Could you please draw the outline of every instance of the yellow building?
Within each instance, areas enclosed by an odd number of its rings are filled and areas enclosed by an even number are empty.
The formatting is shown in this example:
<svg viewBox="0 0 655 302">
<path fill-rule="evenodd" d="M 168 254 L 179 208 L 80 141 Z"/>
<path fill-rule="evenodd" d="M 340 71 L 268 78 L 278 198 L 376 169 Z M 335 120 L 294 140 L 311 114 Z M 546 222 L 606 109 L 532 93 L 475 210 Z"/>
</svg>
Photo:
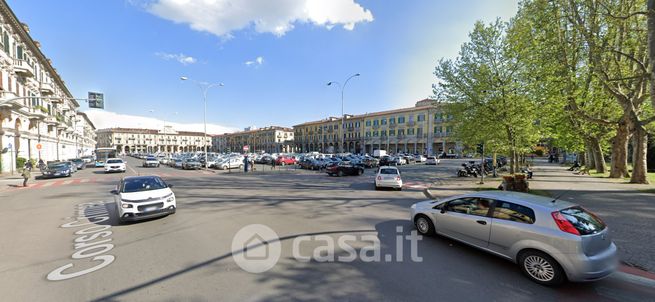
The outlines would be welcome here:
<svg viewBox="0 0 655 302">
<path fill-rule="evenodd" d="M 457 153 L 457 144 L 448 138 L 452 131 L 452 127 L 447 124 L 452 117 L 444 113 L 443 106 L 434 100 L 427 99 L 418 102 L 413 107 L 355 115 L 345 115 L 344 126 L 342 126 L 342 118 L 330 117 L 322 120 L 304 123 L 294 126 L 295 142 L 295 149 L 299 152 L 307 152 L 316 151 L 326 153 L 340 153 L 341 137 L 343 135 L 343 148 L 344 152 L 372 154 L 374 150 L 385 150 L 392 153 L 404 152 L 424 154 Z"/>
<path fill-rule="evenodd" d="M 249 146 L 249 152 L 265 152 L 270 153 L 291 152 L 294 144 L 294 134 L 293 129 L 284 127 L 274 126 L 259 128 L 249 128 L 243 131 L 218 135 L 212 137 L 212 143 L 214 151 L 223 152 L 229 150 L 232 152 L 241 152 L 244 146 Z"/>
</svg>

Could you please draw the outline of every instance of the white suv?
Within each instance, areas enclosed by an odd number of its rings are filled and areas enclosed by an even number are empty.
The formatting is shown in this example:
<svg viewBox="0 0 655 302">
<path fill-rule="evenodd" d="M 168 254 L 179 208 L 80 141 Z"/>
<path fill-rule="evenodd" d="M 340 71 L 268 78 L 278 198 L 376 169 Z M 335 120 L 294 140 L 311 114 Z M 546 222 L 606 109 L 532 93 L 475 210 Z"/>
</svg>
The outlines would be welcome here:
<svg viewBox="0 0 655 302">
<path fill-rule="evenodd" d="M 119 222 L 142 220 L 176 213 L 176 199 L 174 194 L 171 189 L 172 185 L 167 185 L 159 176 L 134 176 L 132 177 L 126 177 L 121 180 L 116 189 L 111 192 L 114 196 L 115 201 L 117 208 Z"/>
<path fill-rule="evenodd" d="M 118 158 L 109 158 L 105 163 L 104 169 L 105 173 L 114 172 L 122 172 L 122 173 L 126 172 L 126 164 L 122 159 Z"/>
</svg>

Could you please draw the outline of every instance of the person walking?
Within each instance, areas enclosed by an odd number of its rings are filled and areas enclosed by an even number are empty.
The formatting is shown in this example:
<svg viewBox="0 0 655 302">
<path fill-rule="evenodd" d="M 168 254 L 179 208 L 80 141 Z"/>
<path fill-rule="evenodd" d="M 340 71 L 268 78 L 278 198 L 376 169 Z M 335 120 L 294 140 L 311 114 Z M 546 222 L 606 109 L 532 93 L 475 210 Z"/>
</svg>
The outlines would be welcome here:
<svg viewBox="0 0 655 302">
<path fill-rule="evenodd" d="M 30 161 L 28 161 L 25 165 L 21 174 L 24 180 L 23 181 L 23 187 L 27 187 L 27 183 L 30 177 L 31 177 L 31 173 L 32 165 Z"/>
</svg>

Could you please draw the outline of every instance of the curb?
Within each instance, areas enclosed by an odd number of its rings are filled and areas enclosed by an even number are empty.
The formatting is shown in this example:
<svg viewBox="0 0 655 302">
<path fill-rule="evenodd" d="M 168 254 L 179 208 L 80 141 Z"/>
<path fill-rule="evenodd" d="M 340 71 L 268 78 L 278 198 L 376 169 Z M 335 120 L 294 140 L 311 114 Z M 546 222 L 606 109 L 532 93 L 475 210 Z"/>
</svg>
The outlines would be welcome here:
<svg viewBox="0 0 655 302">
<path fill-rule="evenodd" d="M 623 264 L 618 268 L 620 272 L 632 275 L 651 280 L 655 283 L 655 273 L 654 273 L 630 266 Z"/>
</svg>

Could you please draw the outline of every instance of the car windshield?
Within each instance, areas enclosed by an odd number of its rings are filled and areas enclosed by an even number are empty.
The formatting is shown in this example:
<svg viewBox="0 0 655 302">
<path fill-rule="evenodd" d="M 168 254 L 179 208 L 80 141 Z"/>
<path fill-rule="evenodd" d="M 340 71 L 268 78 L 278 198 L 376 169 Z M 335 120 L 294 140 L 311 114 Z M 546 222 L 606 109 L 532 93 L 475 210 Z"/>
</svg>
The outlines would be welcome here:
<svg viewBox="0 0 655 302">
<path fill-rule="evenodd" d="M 84 161 L 81 159 L 74 159 L 70 161 L 74 162 L 79 163 Z"/>
<path fill-rule="evenodd" d="M 123 161 L 119 159 L 115 159 L 113 160 L 108 160 L 107 163 L 110 164 L 123 163 Z"/>
<path fill-rule="evenodd" d="M 380 170 L 380 174 L 391 174 L 396 175 L 398 174 L 398 170 L 396 169 L 388 168 L 384 168 Z"/>
<path fill-rule="evenodd" d="M 153 157 L 149 157 L 145 160 L 149 161 L 153 161 L 157 160 L 157 159 Z"/>
<path fill-rule="evenodd" d="M 145 191 L 164 189 L 168 186 L 165 183 L 161 178 L 157 177 L 146 177 L 144 178 L 131 178 L 133 179 L 128 178 L 123 181 L 123 187 L 121 192 L 125 193 L 129 193 Z"/>
<path fill-rule="evenodd" d="M 67 167 L 67 165 L 63 163 L 56 163 L 52 164 L 48 164 L 48 169 L 54 169 L 63 168 Z"/>
</svg>

